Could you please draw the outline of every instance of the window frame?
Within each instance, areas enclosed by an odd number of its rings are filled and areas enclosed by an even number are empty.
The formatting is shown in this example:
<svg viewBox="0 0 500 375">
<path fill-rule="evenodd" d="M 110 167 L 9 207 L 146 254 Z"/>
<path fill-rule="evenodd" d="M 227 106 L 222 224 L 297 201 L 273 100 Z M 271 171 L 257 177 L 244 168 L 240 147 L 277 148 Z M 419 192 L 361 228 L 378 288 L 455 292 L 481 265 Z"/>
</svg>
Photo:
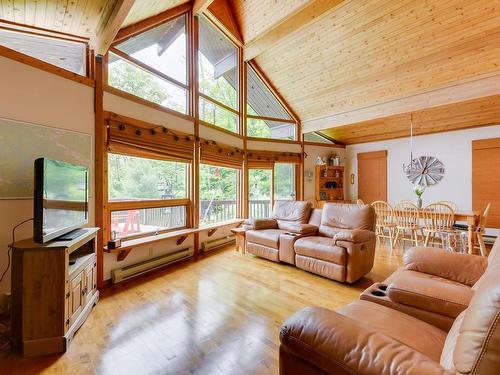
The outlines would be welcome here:
<svg viewBox="0 0 500 375">
<path fill-rule="evenodd" d="M 186 198 L 166 199 L 149 199 L 129 201 L 110 201 L 108 192 L 109 184 L 109 178 L 106 182 L 106 201 L 108 202 L 107 215 L 107 222 L 109 229 L 108 234 L 109 236 L 107 240 L 111 239 L 111 227 L 112 213 L 118 211 L 134 210 L 156 208 L 180 207 L 179 206 L 185 207 L 185 216 L 186 218 L 184 226 L 171 228 L 128 236 L 121 238 L 124 240 L 130 240 L 152 236 L 152 235 L 172 232 L 193 227 L 192 216 L 193 205 L 190 198 L 191 194 L 192 167 L 192 163 L 186 162 L 182 162 L 186 164 Z M 106 159 L 106 169 L 109 164 L 109 154 L 120 155 L 168 162 L 173 160 L 166 159 L 140 156 L 132 151 L 129 153 L 125 153 L 108 152 Z"/>
<path fill-rule="evenodd" d="M 149 105 L 181 117 L 192 117 L 196 114 L 192 104 L 192 76 L 190 72 L 192 62 L 190 49 L 192 48 L 192 27 L 190 19 L 191 10 L 187 9 L 178 13 L 174 11 L 171 16 L 167 17 L 159 22 L 153 24 L 148 27 L 140 29 L 114 41 L 111 45 L 105 59 L 103 80 L 104 87 L 110 91 L 116 90 L 123 96 L 128 96 L 143 104 Z M 116 48 L 117 45 L 122 43 L 129 39 L 169 22 L 180 17 L 185 17 L 185 28 L 186 36 L 185 40 L 186 58 L 186 82 L 185 84 L 123 52 Z M 186 113 L 179 112 L 175 109 L 162 105 L 120 89 L 109 84 L 109 52 L 115 55 L 140 69 L 144 70 L 152 75 L 177 87 L 186 91 Z"/>
<path fill-rule="evenodd" d="M 219 168 L 232 169 L 236 171 L 236 218 L 227 220 L 232 220 L 237 219 L 242 216 L 241 214 L 242 210 L 241 193 L 242 189 L 243 173 L 243 167 L 239 168 L 233 168 L 226 166 L 214 163 L 204 163 L 198 162 L 198 170 L 202 165 L 207 166 L 215 167 Z M 201 207 L 201 184 L 199 184 L 198 189 L 198 207 Z M 225 221 L 220 222 L 200 224 L 199 227 L 207 226 L 224 223 Z M 203 218 L 199 217 L 199 222 L 201 223 L 202 219 Z M 201 174 L 199 170 L 197 174 Z M 200 215 L 200 212 L 197 214 Z"/>
</svg>

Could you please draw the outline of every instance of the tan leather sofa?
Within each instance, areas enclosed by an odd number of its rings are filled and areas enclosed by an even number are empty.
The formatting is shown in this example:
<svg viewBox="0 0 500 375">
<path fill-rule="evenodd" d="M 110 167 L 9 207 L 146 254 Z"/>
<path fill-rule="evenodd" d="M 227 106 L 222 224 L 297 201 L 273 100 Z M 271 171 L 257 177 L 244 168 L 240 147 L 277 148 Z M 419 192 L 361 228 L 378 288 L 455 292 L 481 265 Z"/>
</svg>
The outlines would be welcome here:
<svg viewBox="0 0 500 375">
<path fill-rule="evenodd" d="M 319 227 L 317 235 L 312 235 L 301 238 L 296 241 L 294 247 L 296 255 L 296 266 L 307 271 L 338 281 L 352 283 L 364 276 L 372 269 L 376 244 L 376 236 L 374 232 L 375 220 L 373 208 L 368 205 L 326 203 L 323 208 Z"/>
<path fill-rule="evenodd" d="M 413 316 L 444 330 L 448 331 L 459 314 L 467 308 L 474 294 L 475 287 L 487 268 L 488 264 L 500 253 L 500 242 L 497 241 L 488 258 L 474 255 L 454 253 L 446 250 L 429 247 L 415 247 L 407 251 L 403 258 L 404 266 L 396 271 L 382 283 L 378 283 L 361 294 L 361 299 L 379 303 Z M 382 285 L 386 286 L 386 296 L 373 291 L 379 289 Z"/>
<path fill-rule="evenodd" d="M 500 373 L 500 239 L 497 238 L 486 268 L 477 281 L 473 283 L 471 298 L 468 305 L 454 320 L 449 332 L 402 312 L 380 304 L 364 300 L 354 302 L 337 312 L 321 308 L 311 307 L 298 312 L 283 324 L 280 334 L 280 375 L 335 374 L 458 374 L 491 375 Z M 448 276 L 472 283 L 476 276 L 459 270 Z M 419 256 L 419 266 L 429 272 L 437 264 Z M 411 255 L 412 260 L 416 260 L 415 255 Z"/>
<path fill-rule="evenodd" d="M 246 251 L 255 255 L 277 262 L 283 261 L 291 264 L 295 264 L 295 259 L 293 247 L 295 240 L 302 236 L 313 234 L 317 232 L 317 227 L 308 223 L 312 209 L 311 203 L 303 201 L 277 200 L 273 208 L 272 217 L 263 219 L 246 219 L 244 226 L 247 230 L 245 234 L 246 247 Z"/>
<path fill-rule="evenodd" d="M 322 210 L 318 209 L 311 210 L 311 206 L 308 202 L 292 201 L 276 201 L 272 218 L 268 219 L 249 219 L 245 222 L 246 234 L 246 251 L 255 255 L 277 262 L 284 262 L 295 265 L 299 268 L 338 281 L 352 283 L 367 274 L 373 266 L 376 237 L 374 231 L 375 220 L 373 208 L 368 205 L 341 204 L 327 203 Z"/>
</svg>

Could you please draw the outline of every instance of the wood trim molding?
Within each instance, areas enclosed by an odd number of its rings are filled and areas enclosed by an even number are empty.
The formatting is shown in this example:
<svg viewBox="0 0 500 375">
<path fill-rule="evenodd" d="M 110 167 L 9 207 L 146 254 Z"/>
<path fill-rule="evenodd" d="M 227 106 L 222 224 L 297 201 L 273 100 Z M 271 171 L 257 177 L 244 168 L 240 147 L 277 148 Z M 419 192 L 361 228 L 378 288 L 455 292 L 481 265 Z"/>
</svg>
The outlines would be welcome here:
<svg viewBox="0 0 500 375">
<path fill-rule="evenodd" d="M 278 143 L 297 144 L 301 144 L 301 142 L 296 140 L 292 140 L 276 139 L 268 138 L 252 137 L 248 136 L 245 138 L 249 141 L 265 142 Z"/>
<path fill-rule="evenodd" d="M 141 21 L 119 30 L 114 40 L 112 45 L 122 42 L 127 39 L 139 33 L 141 33 L 153 28 L 163 23 L 187 13 L 191 10 L 191 4 L 192 3 L 188 2 L 175 7 L 174 7 L 147 19 Z"/>
<path fill-rule="evenodd" d="M 110 212 L 112 211 L 133 210 L 137 209 L 158 208 L 168 207 L 183 206 L 189 206 L 191 201 L 187 198 L 185 199 L 177 199 L 155 200 L 127 201 L 108 202 Z"/>
<path fill-rule="evenodd" d="M 212 3 L 215 0 L 194 0 L 193 6 L 192 9 L 193 14 L 196 15 L 205 12 Z"/>
<path fill-rule="evenodd" d="M 342 4 L 345 0 L 314 0 L 308 2 L 304 7 L 297 12 L 291 14 L 277 24 L 250 41 L 246 42 L 244 50 L 244 60 L 249 61 L 255 58 L 270 48 L 285 37 L 290 37 L 290 35 L 299 31 L 311 23 L 316 22 L 327 13 Z"/>
<path fill-rule="evenodd" d="M 374 104 L 369 106 L 348 111 L 332 114 L 323 118 L 304 120 L 302 123 L 304 133 L 322 130 L 395 115 L 451 104 L 473 99 L 500 94 L 500 73 L 496 72 L 458 81 L 430 90 L 426 90 L 407 96 L 402 96 L 386 102 Z"/>
<path fill-rule="evenodd" d="M 44 71 L 50 73 L 54 74 L 59 76 L 85 85 L 91 87 L 95 87 L 95 80 L 77 74 L 51 64 L 16 51 L 6 47 L 0 45 L 0 56 L 25 64 Z"/>
<path fill-rule="evenodd" d="M 341 148 L 345 149 L 347 147 L 343 144 L 331 144 L 316 142 L 311 142 L 305 141 L 302 143 L 306 146 L 317 146 L 331 148 Z"/>
</svg>

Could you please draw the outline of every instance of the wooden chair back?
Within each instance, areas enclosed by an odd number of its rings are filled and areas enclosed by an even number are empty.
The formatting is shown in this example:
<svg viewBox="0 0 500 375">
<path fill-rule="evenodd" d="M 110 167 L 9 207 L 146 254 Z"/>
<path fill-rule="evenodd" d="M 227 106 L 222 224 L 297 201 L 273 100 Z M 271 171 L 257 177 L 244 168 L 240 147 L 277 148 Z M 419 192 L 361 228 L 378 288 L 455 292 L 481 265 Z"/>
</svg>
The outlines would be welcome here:
<svg viewBox="0 0 500 375">
<path fill-rule="evenodd" d="M 453 229 L 454 219 L 455 214 L 452 208 L 448 205 L 444 203 L 438 202 L 430 204 L 423 210 L 424 225 L 424 229 L 436 232 L 443 231 L 450 231 Z"/>
<path fill-rule="evenodd" d="M 458 206 L 455 202 L 449 201 L 439 201 L 434 203 L 440 203 L 445 204 L 452 208 L 455 214 L 458 210 Z"/>
<path fill-rule="evenodd" d="M 485 230 L 491 206 L 491 202 L 489 202 L 486 207 L 481 217 L 476 231 L 483 232 Z"/>
<path fill-rule="evenodd" d="M 365 204 L 363 200 L 359 199 L 357 199 L 357 204 L 360 205 L 364 205 Z"/>
<path fill-rule="evenodd" d="M 419 210 L 417 206 L 413 202 L 409 201 L 400 201 L 393 209 L 396 222 L 397 226 L 403 228 L 410 228 L 418 226 L 419 218 Z"/>
<path fill-rule="evenodd" d="M 375 201 L 370 205 L 374 208 L 376 217 L 376 225 L 380 227 L 384 227 L 389 226 L 394 224 L 394 213 L 392 208 L 387 202 L 383 201 Z"/>
</svg>

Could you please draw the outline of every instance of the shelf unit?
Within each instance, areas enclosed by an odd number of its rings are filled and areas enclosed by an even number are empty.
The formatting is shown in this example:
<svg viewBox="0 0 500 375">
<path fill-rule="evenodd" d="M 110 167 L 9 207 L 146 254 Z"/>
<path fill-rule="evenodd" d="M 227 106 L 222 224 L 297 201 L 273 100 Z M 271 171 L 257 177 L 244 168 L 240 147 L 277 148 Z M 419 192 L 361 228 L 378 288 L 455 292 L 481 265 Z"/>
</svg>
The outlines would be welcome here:
<svg viewBox="0 0 500 375">
<path fill-rule="evenodd" d="M 317 201 L 330 202 L 344 202 L 344 184 L 345 186 L 344 166 L 339 166 L 317 165 L 315 172 L 315 197 Z M 331 184 L 334 187 L 326 187 Z"/>
<path fill-rule="evenodd" d="M 74 335 L 84 322 L 99 299 L 97 287 L 96 238 L 99 228 L 84 228 L 85 233 L 71 241 L 52 240 L 44 244 L 35 243 L 31 238 L 13 243 L 12 252 L 12 332 L 14 347 L 25 357 L 65 352 Z"/>
</svg>

